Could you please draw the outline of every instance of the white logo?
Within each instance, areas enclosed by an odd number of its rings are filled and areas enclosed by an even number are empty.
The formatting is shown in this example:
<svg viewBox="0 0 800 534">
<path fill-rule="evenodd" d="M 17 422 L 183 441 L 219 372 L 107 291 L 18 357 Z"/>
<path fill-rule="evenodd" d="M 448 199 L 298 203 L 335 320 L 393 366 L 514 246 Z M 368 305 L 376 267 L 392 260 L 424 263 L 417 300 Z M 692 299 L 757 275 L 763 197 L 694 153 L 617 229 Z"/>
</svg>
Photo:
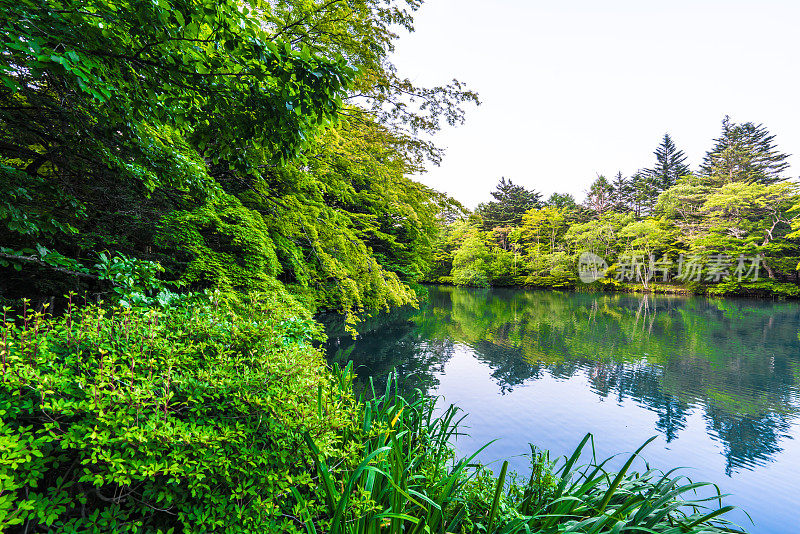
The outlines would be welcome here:
<svg viewBox="0 0 800 534">
<path fill-rule="evenodd" d="M 583 252 L 580 256 L 578 262 L 578 274 L 581 281 L 587 284 L 594 282 L 604 277 L 608 268 L 607 262 L 599 256 L 591 252 Z"/>
</svg>

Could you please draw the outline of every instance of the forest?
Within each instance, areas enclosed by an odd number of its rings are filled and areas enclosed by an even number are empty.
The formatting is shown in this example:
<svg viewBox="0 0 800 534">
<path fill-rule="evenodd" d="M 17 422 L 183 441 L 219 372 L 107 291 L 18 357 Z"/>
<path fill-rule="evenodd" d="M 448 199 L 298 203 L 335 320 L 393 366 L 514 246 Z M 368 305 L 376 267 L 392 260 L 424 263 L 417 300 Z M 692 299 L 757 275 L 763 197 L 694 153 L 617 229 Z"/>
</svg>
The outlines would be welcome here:
<svg viewBox="0 0 800 534">
<path fill-rule="evenodd" d="M 435 264 L 427 280 L 465 286 L 521 286 L 581 289 L 586 281 L 595 289 L 712 294 L 716 295 L 739 294 L 800 296 L 798 269 L 800 258 L 800 197 L 797 183 L 788 173 L 787 155 L 778 149 L 775 138 L 763 124 L 737 123 L 725 116 L 718 136 L 694 173 L 690 168 L 685 155 L 667 133 L 654 152 L 653 168 L 642 169 L 627 179 L 620 173 L 611 181 L 601 174 L 590 184 L 584 201 L 579 204 L 572 195 L 555 193 L 545 200 L 540 193 L 502 178 L 492 193 L 492 200 L 479 205 L 475 212 L 447 224 L 435 245 Z M 590 280 L 581 279 L 580 264 L 582 253 L 604 260 L 602 273 Z"/>
<path fill-rule="evenodd" d="M 557 466 L 532 445 L 530 478 L 520 483 L 456 456 L 449 440 L 458 429 L 457 408 L 437 409 L 433 398 L 402 395 L 393 378 L 356 396 L 352 365 L 329 366 L 319 345 L 325 336 L 315 314 L 327 310 L 342 314 L 351 336 L 369 314 L 416 302 L 414 283 L 440 277 L 451 251 L 454 283 L 496 283 L 502 279 L 482 269 L 496 260 L 516 265 L 514 242 L 526 246 L 525 268 L 553 263 L 545 277 L 558 278 L 572 251 L 559 249 L 561 230 L 610 236 L 620 228 L 660 236 L 654 250 L 663 251 L 661 225 L 687 229 L 709 224 L 709 246 L 767 253 L 775 281 L 796 275 L 787 211 L 795 198 L 779 161 L 753 164 L 753 173 L 717 188 L 738 203 L 722 207 L 709 180 L 680 182 L 658 201 L 684 209 L 680 194 L 696 200 L 696 211 L 661 221 L 644 209 L 629 219 L 602 203 L 593 211 L 566 203 L 539 208 L 534 194 L 505 219 L 505 200 L 467 216 L 459 203 L 413 178 L 443 156 L 430 137 L 445 125 L 459 125 L 479 96 L 456 79 L 436 87 L 418 87 L 390 62 L 398 35 L 411 31 L 420 1 L 72 0 L 0 0 L 0 307 L 0 530 L 6 532 L 350 532 L 593 532 L 637 528 L 652 532 L 729 532 L 722 516 L 730 507 L 692 497 L 699 484 L 651 470 L 641 473 L 630 468 L 635 455 L 613 479 L 594 458 L 582 468 L 576 462 L 592 437 L 586 437 L 571 460 Z M 720 233 L 727 220 L 741 221 L 748 234 L 733 238 Z M 535 237 L 543 224 L 555 224 L 551 241 Z M 771 238 L 761 245 L 752 240 L 770 223 Z"/>
</svg>

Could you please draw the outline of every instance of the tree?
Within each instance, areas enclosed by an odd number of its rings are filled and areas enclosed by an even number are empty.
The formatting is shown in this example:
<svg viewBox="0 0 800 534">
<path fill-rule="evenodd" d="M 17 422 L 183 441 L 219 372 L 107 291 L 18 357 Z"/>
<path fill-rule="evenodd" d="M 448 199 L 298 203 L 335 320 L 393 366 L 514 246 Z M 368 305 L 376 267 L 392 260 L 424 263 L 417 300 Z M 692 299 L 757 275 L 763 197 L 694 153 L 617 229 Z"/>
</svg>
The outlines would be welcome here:
<svg viewBox="0 0 800 534">
<path fill-rule="evenodd" d="M 499 226 L 517 226 L 521 223 L 523 215 L 530 209 L 541 206 L 541 194 L 518 185 L 513 184 L 512 179 L 506 180 L 503 176 L 494 190 L 491 194 L 495 201 L 479 204 L 477 211 L 483 221 L 482 225 L 485 230 L 490 230 Z"/>
<path fill-rule="evenodd" d="M 736 182 L 771 184 L 788 179 L 782 174 L 789 168 L 788 155 L 779 151 L 775 142 L 775 138 L 763 125 L 750 122 L 739 124 L 733 123 L 727 115 L 722 122 L 722 132 L 719 138 L 715 139 L 713 148 L 706 153 L 701 168 L 701 174 L 716 184 Z"/>
<path fill-rule="evenodd" d="M 553 254 L 559 248 L 559 244 L 567 227 L 567 220 L 565 216 L 565 209 L 548 206 L 540 209 L 529 210 L 524 216 L 516 241 L 524 246 L 529 255 Z"/>
<path fill-rule="evenodd" d="M 213 288 L 266 291 L 281 283 L 314 294 L 316 302 L 349 313 L 413 301 L 413 292 L 405 283 L 422 277 L 431 266 L 438 211 L 454 204 L 448 198 L 408 178 L 438 159 L 438 149 L 422 135 L 464 120 L 463 105 L 478 98 L 456 81 L 443 87 L 419 88 L 402 77 L 389 60 L 398 27 L 412 30 L 412 14 L 419 4 L 378 0 L 241 2 L 232 0 L 94 2 L 89 10 L 82 2 L 2 1 L 4 17 L 0 25 L 0 219 L 0 293 L 44 297 L 72 290 L 97 289 L 97 276 L 86 273 L 102 251 L 163 263 L 165 279 L 183 281 L 188 289 Z"/>
<path fill-rule="evenodd" d="M 399 31 L 414 32 L 413 14 L 422 4 L 422 0 L 350 0 L 346 2 L 326 0 L 275 0 L 267 3 L 271 8 L 264 11 L 271 37 L 284 40 L 297 49 L 306 48 L 327 56 L 342 55 L 358 70 L 359 76 L 355 80 L 347 100 L 352 106 L 346 114 L 356 120 L 375 120 L 388 128 L 399 139 L 404 140 L 404 147 L 413 157 L 415 164 L 420 165 L 427 159 L 437 164 L 441 159 L 441 150 L 427 136 L 423 137 L 419 133 L 434 134 L 443 124 L 456 125 L 464 122 L 466 104 L 479 104 L 479 96 L 457 80 L 434 87 L 420 87 L 404 76 L 391 61 Z"/>
<path fill-rule="evenodd" d="M 706 181 L 691 174 L 682 178 L 674 185 L 660 195 L 654 211 L 664 216 L 674 219 L 678 219 L 684 224 L 692 224 L 701 215 L 700 210 L 707 197 L 711 192 L 711 188 Z"/>
<path fill-rule="evenodd" d="M 560 193 L 554 192 L 544 203 L 545 206 L 561 209 L 574 209 L 577 205 L 574 196 L 568 193 Z"/>
<path fill-rule="evenodd" d="M 455 252 L 453 259 L 453 266 L 452 275 L 454 284 L 461 286 L 488 287 L 489 283 L 489 277 L 487 270 L 490 259 L 490 252 L 479 230 L 473 227 L 469 231 L 460 247 Z"/>
<path fill-rule="evenodd" d="M 107 0 L 94 1 L 90 10 L 80 2 L 4 2 L 0 39 L 0 175 L 0 242 L 13 251 L 49 249 L 48 255 L 38 252 L 40 264 L 52 257 L 55 268 L 69 265 L 75 273 L 83 271 L 80 263 L 106 249 L 155 259 L 153 237 L 158 219 L 187 200 L 204 201 L 221 193 L 218 175 L 250 176 L 295 157 L 317 131 L 335 120 L 354 72 L 342 59 L 331 59 L 294 49 L 268 36 L 262 12 L 235 0 L 163 3 L 136 0 L 123 4 Z M 9 286 L 36 293 L 36 285 L 48 280 L 52 290 L 62 276 L 36 276 L 33 267 L 21 274 L 28 280 L 11 279 Z M 75 289 L 75 277 L 67 287 Z"/>
<path fill-rule="evenodd" d="M 613 189 L 611 193 L 612 197 L 613 209 L 621 212 L 625 212 L 633 208 L 634 202 L 634 188 L 631 180 L 624 178 L 621 172 L 618 172 L 617 175 L 611 185 Z"/>
<path fill-rule="evenodd" d="M 601 216 L 612 208 L 613 204 L 612 200 L 613 192 L 613 187 L 603 175 L 598 175 L 597 179 L 592 183 L 588 192 L 585 204 L 596 213 L 597 217 Z"/>
<path fill-rule="evenodd" d="M 563 238 L 568 243 L 573 256 L 573 260 L 577 261 L 580 254 L 584 252 L 590 252 L 610 262 L 618 253 L 624 245 L 620 240 L 619 234 L 620 230 L 632 222 L 634 218 L 632 214 L 624 214 L 608 212 L 594 220 L 583 223 L 574 224 L 568 228 Z"/>
<path fill-rule="evenodd" d="M 620 238 L 628 240 L 627 246 L 623 251 L 623 260 L 628 262 L 628 267 L 634 271 L 630 274 L 642 284 L 644 288 L 648 288 L 650 280 L 662 274 L 662 281 L 668 273 L 656 273 L 657 266 L 661 260 L 672 261 L 668 257 L 675 249 L 677 233 L 673 225 L 665 219 L 648 218 L 643 220 L 634 221 L 619 230 Z"/>
<path fill-rule="evenodd" d="M 676 145 L 667 132 L 664 136 L 661 143 L 654 152 L 656 159 L 655 167 L 649 169 L 645 169 L 642 173 L 645 177 L 649 178 L 654 186 L 655 190 L 659 193 L 673 186 L 683 176 L 690 174 L 690 170 L 686 163 L 686 157 L 683 151 L 677 149 Z"/>
<path fill-rule="evenodd" d="M 646 216 L 651 214 L 656 204 L 659 194 L 659 189 L 654 179 L 646 175 L 642 171 L 638 171 L 631 179 L 631 189 L 632 207 L 635 214 L 638 217 Z"/>
<path fill-rule="evenodd" d="M 763 267 L 770 279 L 782 278 L 788 275 L 794 278 L 800 249 L 798 241 L 791 236 L 792 225 L 799 216 L 792 208 L 798 200 L 798 189 L 795 184 L 784 182 L 767 185 L 756 183 L 733 182 L 725 184 L 709 195 L 701 208 L 703 231 L 696 234 L 691 241 L 692 251 L 707 257 L 722 254 L 736 258 L 741 254 L 750 258 L 757 256 L 763 257 Z"/>
</svg>

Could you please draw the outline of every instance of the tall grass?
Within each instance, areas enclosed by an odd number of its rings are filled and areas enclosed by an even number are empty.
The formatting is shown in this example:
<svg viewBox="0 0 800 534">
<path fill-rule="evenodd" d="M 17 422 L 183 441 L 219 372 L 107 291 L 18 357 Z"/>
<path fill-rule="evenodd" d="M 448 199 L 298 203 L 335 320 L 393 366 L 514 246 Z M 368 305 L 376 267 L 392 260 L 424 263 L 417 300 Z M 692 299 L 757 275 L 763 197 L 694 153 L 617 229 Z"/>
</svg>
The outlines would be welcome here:
<svg viewBox="0 0 800 534">
<path fill-rule="evenodd" d="M 611 533 L 710 534 L 739 531 L 721 517 L 733 507 L 723 505 L 723 496 L 713 484 L 692 482 L 672 471 L 664 473 L 649 468 L 641 473 L 631 470 L 649 440 L 629 458 L 616 474 L 606 468 L 610 460 L 596 461 L 592 436 L 588 434 L 570 456 L 554 462 L 531 445 L 531 474 L 522 485 L 515 476 L 507 484 L 507 461 L 496 479 L 473 460 L 486 446 L 467 458 L 456 459 L 452 443 L 463 417 L 454 405 L 438 411 L 433 400 L 418 393 L 409 399 L 399 394 L 397 380 L 391 376 L 380 393 L 372 382 L 359 400 L 364 409 L 361 415 L 362 460 L 356 467 L 342 472 L 329 465 L 310 437 L 305 438 L 314 458 L 328 518 L 312 518 L 309 513 L 303 518 L 308 534 L 321 532 L 323 523 L 331 534 L 405 534 L 471 532 L 507 534 L 523 532 L 545 534 L 571 532 L 589 534 Z M 342 392 L 352 391 L 351 365 L 335 371 Z M 303 509 L 306 501 L 295 491 L 295 497 Z M 586 464 L 578 464 L 587 453 L 591 458 Z M 714 495 L 703 497 L 701 489 Z"/>
</svg>

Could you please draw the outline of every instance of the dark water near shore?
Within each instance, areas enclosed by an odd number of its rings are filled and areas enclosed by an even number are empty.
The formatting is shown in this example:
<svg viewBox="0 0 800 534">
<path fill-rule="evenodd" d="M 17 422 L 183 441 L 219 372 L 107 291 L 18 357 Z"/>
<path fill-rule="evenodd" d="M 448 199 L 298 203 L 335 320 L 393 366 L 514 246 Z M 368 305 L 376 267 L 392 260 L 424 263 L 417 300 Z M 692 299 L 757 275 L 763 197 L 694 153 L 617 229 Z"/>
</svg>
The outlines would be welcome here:
<svg viewBox="0 0 800 534">
<path fill-rule="evenodd" d="M 354 340 L 331 322 L 327 350 L 331 361 L 354 361 L 361 376 L 383 377 L 396 367 L 408 388 L 418 387 L 466 410 L 469 437 L 458 439 L 458 451 L 468 454 L 494 438 L 501 438 L 480 456 L 484 462 L 508 458 L 520 472 L 526 472 L 528 442 L 550 450 L 553 456 L 570 453 L 587 431 L 594 434 L 599 457 L 633 451 L 652 434 L 659 437 L 643 453 L 652 466 L 665 470 L 686 465 L 686 476 L 719 484 L 723 492 L 732 494 L 726 501 L 749 512 L 755 525 L 739 510 L 730 517 L 755 534 L 786 534 L 800 532 L 800 442 L 795 438 L 800 436 L 800 303 L 776 301 L 570 293 L 498 289 L 486 290 L 429 287 L 418 309 L 399 309 L 362 324 L 360 339 Z"/>
</svg>

